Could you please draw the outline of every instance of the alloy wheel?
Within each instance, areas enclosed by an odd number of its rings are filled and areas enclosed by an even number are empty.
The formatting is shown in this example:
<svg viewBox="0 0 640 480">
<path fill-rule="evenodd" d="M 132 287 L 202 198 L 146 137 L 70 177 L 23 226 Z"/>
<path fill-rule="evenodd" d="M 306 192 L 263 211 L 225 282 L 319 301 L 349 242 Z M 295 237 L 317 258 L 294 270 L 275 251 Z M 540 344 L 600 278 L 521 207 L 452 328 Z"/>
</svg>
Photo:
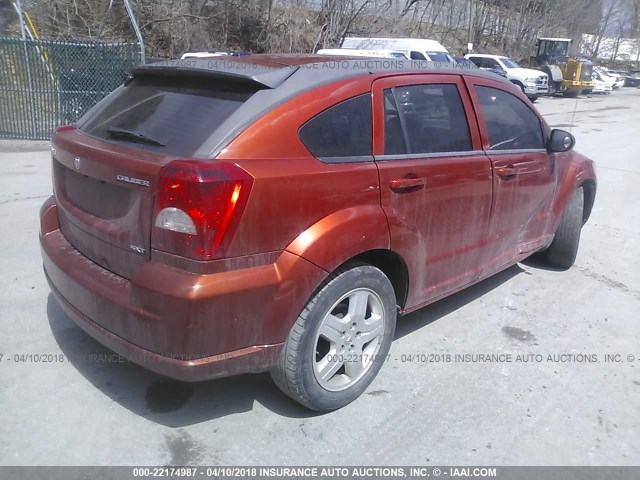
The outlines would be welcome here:
<svg viewBox="0 0 640 480">
<path fill-rule="evenodd" d="M 313 369 L 316 380 L 326 390 L 337 391 L 349 388 L 361 379 L 372 366 L 382 343 L 385 326 L 385 315 L 382 301 L 374 291 L 366 288 L 358 288 L 345 293 L 329 310 L 321 322 L 315 341 L 315 353 Z"/>
</svg>

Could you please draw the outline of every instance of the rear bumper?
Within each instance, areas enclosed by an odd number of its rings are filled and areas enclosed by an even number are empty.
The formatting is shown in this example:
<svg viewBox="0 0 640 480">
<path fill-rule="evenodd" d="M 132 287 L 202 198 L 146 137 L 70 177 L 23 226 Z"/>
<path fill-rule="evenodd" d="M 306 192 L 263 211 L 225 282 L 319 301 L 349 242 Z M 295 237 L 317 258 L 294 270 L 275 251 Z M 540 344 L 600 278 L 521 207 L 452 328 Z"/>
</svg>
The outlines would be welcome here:
<svg viewBox="0 0 640 480">
<path fill-rule="evenodd" d="M 181 360 L 158 354 L 141 348 L 110 332 L 94 322 L 68 302 L 56 288 L 45 270 L 46 275 L 53 294 L 61 307 L 71 319 L 87 333 L 106 347 L 131 361 L 151 370 L 166 376 L 184 381 L 198 381 L 245 373 L 255 373 L 267 370 L 274 365 L 282 345 L 268 345 L 249 347 L 227 353 L 191 360 Z"/>
<path fill-rule="evenodd" d="M 287 252 L 279 253 L 275 262 L 244 269 L 208 274 L 195 274 L 152 261 L 147 262 L 130 280 L 115 275 L 85 257 L 69 243 L 59 229 L 55 202 L 52 197 L 42 206 L 40 240 L 45 274 L 54 295 L 65 312 L 86 332 L 113 351 L 144 367 L 170 377 L 186 381 L 197 381 L 243 373 L 266 371 L 274 365 L 289 331 L 310 295 L 327 273 L 300 257 Z"/>
</svg>

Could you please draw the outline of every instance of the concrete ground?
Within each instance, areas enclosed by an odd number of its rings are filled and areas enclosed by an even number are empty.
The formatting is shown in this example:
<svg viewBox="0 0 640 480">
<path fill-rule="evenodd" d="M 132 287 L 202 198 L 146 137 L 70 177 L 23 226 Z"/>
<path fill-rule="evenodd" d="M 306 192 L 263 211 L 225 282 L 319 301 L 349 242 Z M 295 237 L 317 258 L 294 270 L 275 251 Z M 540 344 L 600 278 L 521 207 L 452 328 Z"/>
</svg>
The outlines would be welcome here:
<svg viewBox="0 0 640 480">
<path fill-rule="evenodd" d="M 596 160 L 599 185 L 593 216 L 584 229 L 576 266 L 567 272 L 550 271 L 532 262 L 519 264 L 471 288 L 401 319 L 388 363 L 361 399 L 337 412 L 321 415 L 311 413 L 280 394 L 267 375 L 250 375 L 191 385 L 166 380 L 133 364 L 91 360 L 89 355 L 110 353 L 74 325 L 53 300 L 42 273 L 38 242 L 38 207 L 51 192 L 49 154 L 41 144 L 0 143 L 0 355 L 0 465 L 266 464 L 353 464 L 636 465 L 640 463 L 640 197 L 640 89 L 624 89 L 607 96 L 580 99 L 544 98 L 536 103 L 552 126 L 573 130 L 579 151 Z M 497 354 L 512 354 L 513 362 L 465 363 L 453 361 L 455 354 Z M 63 354 L 73 360 L 50 363 L 20 362 L 20 354 Z M 584 354 L 597 361 L 588 364 L 566 354 Z M 619 362 L 605 362 L 605 354 L 619 354 Z M 406 359 L 414 355 L 442 354 L 431 358 Z M 514 361 L 518 353 L 531 361 Z"/>
</svg>

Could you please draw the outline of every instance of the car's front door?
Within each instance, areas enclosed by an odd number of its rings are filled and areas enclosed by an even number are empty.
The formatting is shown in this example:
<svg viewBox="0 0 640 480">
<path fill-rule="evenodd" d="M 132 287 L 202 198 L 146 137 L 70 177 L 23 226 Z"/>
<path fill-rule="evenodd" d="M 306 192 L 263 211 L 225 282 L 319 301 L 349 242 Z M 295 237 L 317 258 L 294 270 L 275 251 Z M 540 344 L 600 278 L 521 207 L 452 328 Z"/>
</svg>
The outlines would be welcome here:
<svg viewBox="0 0 640 480">
<path fill-rule="evenodd" d="M 549 227 L 551 220 L 551 208 L 556 186 L 555 156 L 546 150 L 544 124 L 527 101 L 523 99 L 507 85 L 476 77 L 467 77 L 467 83 L 476 108 L 484 149 L 490 158 L 494 176 L 493 200 L 491 212 L 491 224 L 489 232 L 494 246 L 492 251 L 497 263 L 506 264 L 520 259 L 529 252 L 539 249 L 549 238 Z"/>
<path fill-rule="evenodd" d="M 490 160 L 482 150 L 478 127 L 467 90 L 460 75 L 443 74 L 439 75 L 407 75 L 383 78 L 373 82 L 374 114 L 374 157 L 379 170 L 382 205 L 389 220 L 391 247 L 405 259 L 410 275 L 410 287 L 406 305 L 408 309 L 424 304 L 476 280 L 481 274 L 486 260 L 486 243 L 491 205 L 492 181 Z"/>
</svg>

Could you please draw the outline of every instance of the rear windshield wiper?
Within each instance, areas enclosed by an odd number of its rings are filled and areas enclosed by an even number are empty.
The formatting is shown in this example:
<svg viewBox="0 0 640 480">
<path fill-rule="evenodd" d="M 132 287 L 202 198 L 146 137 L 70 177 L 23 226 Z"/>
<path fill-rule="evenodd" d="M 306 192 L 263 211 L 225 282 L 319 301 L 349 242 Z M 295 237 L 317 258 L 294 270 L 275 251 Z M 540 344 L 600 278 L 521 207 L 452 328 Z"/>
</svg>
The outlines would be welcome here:
<svg viewBox="0 0 640 480">
<path fill-rule="evenodd" d="M 126 129 L 112 127 L 107 130 L 110 136 L 118 138 L 126 139 L 138 142 L 161 147 L 166 145 L 148 136 L 138 132 L 126 130 Z"/>
</svg>

